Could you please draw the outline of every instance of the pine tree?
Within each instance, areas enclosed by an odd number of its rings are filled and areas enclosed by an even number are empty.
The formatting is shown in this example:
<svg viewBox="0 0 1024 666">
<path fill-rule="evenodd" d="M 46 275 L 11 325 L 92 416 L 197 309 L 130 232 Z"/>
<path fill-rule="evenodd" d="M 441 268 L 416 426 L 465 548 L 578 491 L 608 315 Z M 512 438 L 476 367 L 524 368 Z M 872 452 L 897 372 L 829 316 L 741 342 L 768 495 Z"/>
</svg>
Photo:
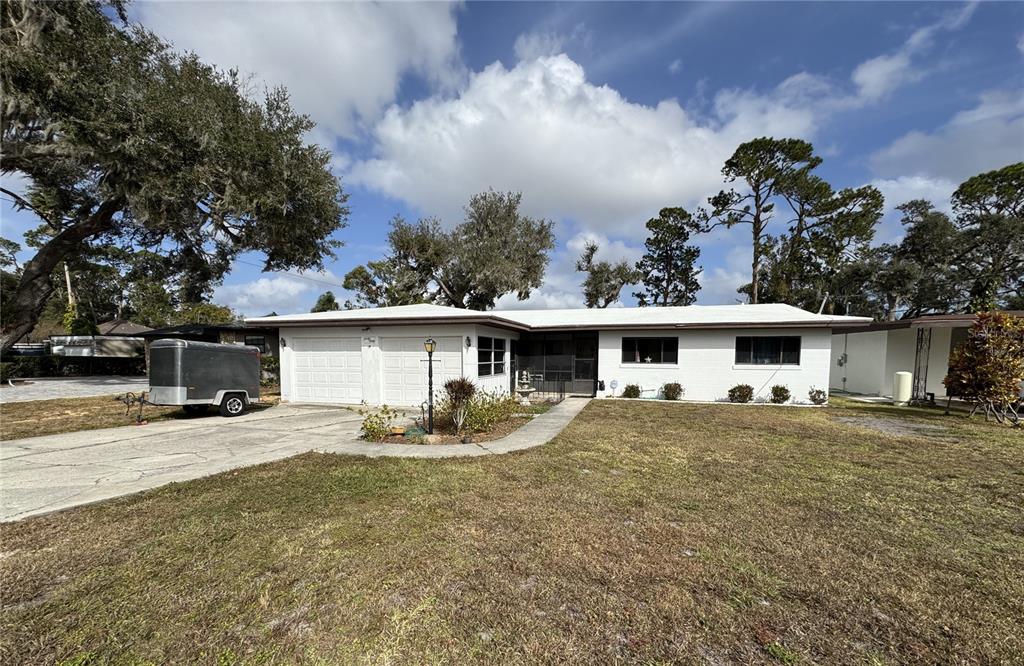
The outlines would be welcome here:
<svg viewBox="0 0 1024 666">
<path fill-rule="evenodd" d="M 699 248 L 686 244 L 692 234 L 701 231 L 701 225 L 684 208 L 664 208 L 659 212 L 659 216 L 648 221 L 646 227 L 650 233 L 645 243 L 646 253 L 636 265 L 644 290 L 634 294 L 640 306 L 679 306 L 693 304 L 700 287 L 697 277 L 702 269 L 693 267 L 700 254 Z"/>
</svg>

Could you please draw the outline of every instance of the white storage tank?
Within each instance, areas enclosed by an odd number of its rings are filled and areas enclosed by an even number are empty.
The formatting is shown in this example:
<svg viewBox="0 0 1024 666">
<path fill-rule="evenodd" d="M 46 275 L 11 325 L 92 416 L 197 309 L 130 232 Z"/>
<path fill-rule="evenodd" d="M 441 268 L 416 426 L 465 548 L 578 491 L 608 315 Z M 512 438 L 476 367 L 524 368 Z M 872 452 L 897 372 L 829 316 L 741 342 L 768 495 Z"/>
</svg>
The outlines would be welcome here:
<svg viewBox="0 0 1024 666">
<path fill-rule="evenodd" d="M 911 372 L 903 371 L 899 371 L 894 374 L 893 385 L 893 404 L 899 406 L 905 406 L 909 404 L 912 394 L 913 376 Z"/>
</svg>

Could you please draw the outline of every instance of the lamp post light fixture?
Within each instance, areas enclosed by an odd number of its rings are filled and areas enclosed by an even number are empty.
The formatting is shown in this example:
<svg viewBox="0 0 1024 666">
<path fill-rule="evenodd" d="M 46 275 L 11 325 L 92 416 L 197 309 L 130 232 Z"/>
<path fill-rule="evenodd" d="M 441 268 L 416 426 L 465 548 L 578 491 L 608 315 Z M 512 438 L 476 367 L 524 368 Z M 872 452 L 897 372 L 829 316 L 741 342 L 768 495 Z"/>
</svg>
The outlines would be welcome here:
<svg viewBox="0 0 1024 666">
<path fill-rule="evenodd" d="M 431 338 L 427 338 L 424 342 L 424 348 L 428 355 L 428 425 L 427 430 L 428 434 L 433 434 L 433 411 L 434 407 L 433 392 L 433 382 L 432 357 L 437 343 Z"/>
</svg>

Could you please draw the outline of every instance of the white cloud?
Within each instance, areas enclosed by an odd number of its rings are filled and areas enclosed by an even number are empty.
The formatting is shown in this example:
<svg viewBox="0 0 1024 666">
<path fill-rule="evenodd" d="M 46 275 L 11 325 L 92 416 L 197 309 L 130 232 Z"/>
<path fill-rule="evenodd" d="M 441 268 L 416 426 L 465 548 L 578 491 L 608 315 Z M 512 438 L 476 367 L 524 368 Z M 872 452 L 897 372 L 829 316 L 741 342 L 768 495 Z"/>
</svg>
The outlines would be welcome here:
<svg viewBox="0 0 1024 666">
<path fill-rule="evenodd" d="M 341 280 L 329 271 L 320 272 L 300 273 L 294 275 L 285 273 L 267 274 L 249 282 L 218 286 L 214 291 L 212 301 L 229 307 L 247 317 L 263 316 L 271 312 L 286 314 L 306 311 L 310 308 L 320 294 L 326 291 L 332 291 L 340 304 L 350 295 L 342 288 L 327 283 L 341 284 Z"/>
<path fill-rule="evenodd" d="M 716 96 L 712 118 L 698 120 L 686 112 L 676 100 L 665 100 L 653 107 L 631 103 L 613 89 L 588 83 L 582 67 L 563 54 L 521 63 L 509 70 L 497 62 L 471 76 L 468 84 L 457 97 L 434 96 L 415 103 L 407 110 L 393 105 L 374 129 L 376 157 L 353 164 L 348 180 L 404 200 L 430 214 L 456 217 L 471 194 L 489 188 L 523 190 L 525 207 L 533 214 L 575 220 L 590 230 L 641 239 L 645 220 L 666 205 L 693 205 L 721 186 L 720 166 L 740 142 L 763 135 L 806 137 L 814 133 L 816 118 L 812 108 L 786 90 L 761 95 L 750 91 L 727 90 Z"/>
<path fill-rule="evenodd" d="M 882 177 L 894 178 L 905 174 L 926 176 L 958 183 L 973 175 L 1020 161 L 1024 151 L 1024 91 L 990 91 L 982 95 L 974 108 L 957 114 L 947 123 L 933 132 L 912 131 L 871 156 L 871 164 L 875 172 Z"/>
<path fill-rule="evenodd" d="M 1022 33 L 1018 39 L 1017 42 L 1017 47 L 1019 51 L 1023 54 L 1024 54 L 1024 33 Z"/>
<path fill-rule="evenodd" d="M 913 175 L 887 179 L 876 179 L 870 183 L 882 193 L 885 199 L 885 212 L 875 234 L 873 245 L 891 242 L 898 242 L 904 234 L 904 229 L 900 221 L 901 216 L 896 207 L 911 200 L 922 199 L 929 201 L 938 209 L 948 214 L 952 213 L 950 198 L 957 185 L 952 181 L 920 175 Z"/>
<path fill-rule="evenodd" d="M 255 73 L 257 83 L 269 86 L 286 85 L 298 110 L 309 114 L 325 131 L 350 136 L 361 122 L 372 122 L 386 105 L 393 101 L 403 74 L 412 71 L 435 83 L 452 84 L 460 76 L 454 5 L 437 3 L 329 3 L 313 2 L 242 4 L 227 2 L 187 3 L 149 2 L 133 5 L 134 17 L 181 49 L 191 50 L 222 68 L 238 67 L 243 74 Z M 315 136 L 322 142 L 330 138 L 321 133 Z"/>
<path fill-rule="evenodd" d="M 674 59 L 668 66 L 668 70 L 670 74 L 675 74 L 682 70 L 682 59 Z"/>
<path fill-rule="evenodd" d="M 737 289 L 742 285 L 750 282 L 750 275 L 751 251 L 749 246 L 741 244 L 733 247 L 725 254 L 724 265 L 708 267 L 705 261 L 705 269 L 698 278 L 701 288 L 697 296 L 697 303 L 702 305 L 731 304 L 746 301 L 746 296 L 738 293 Z"/>
<path fill-rule="evenodd" d="M 576 45 L 587 49 L 593 36 L 583 23 L 576 25 L 570 33 L 566 34 L 551 30 L 539 30 L 520 34 L 514 44 L 514 52 L 518 60 L 523 61 L 534 60 L 541 57 L 549 57 L 565 52 L 570 45 Z"/>
<path fill-rule="evenodd" d="M 857 87 L 860 98 L 868 100 L 877 100 L 902 85 L 919 80 L 924 76 L 923 72 L 912 68 L 910 55 L 904 52 L 881 55 L 864 62 L 857 66 L 850 77 Z"/>
<path fill-rule="evenodd" d="M 851 79 L 857 87 L 857 99 L 850 102 L 869 102 L 876 101 L 905 84 L 915 82 L 927 75 L 915 62 L 916 58 L 931 48 L 938 33 L 954 31 L 964 26 L 973 14 L 977 3 L 970 3 L 955 11 L 946 13 L 937 21 L 914 31 L 902 46 L 894 53 L 880 55 L 863 62 L 854 69 Z"/>
</svg>

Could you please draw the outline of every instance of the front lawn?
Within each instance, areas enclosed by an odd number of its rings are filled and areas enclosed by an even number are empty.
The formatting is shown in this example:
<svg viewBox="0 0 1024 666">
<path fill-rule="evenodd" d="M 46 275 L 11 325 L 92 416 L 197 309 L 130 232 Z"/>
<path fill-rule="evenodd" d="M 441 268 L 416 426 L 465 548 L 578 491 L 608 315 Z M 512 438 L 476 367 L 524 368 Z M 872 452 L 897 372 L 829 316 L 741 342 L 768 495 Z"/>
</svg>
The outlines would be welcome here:
<svg viewBox="0 0 1024 666">
<path fill-rule="evenodd" d="M 928 411 L 842 403 L 827 409 L 783 409 L 595 400 L 553 443 L 517 454 L 458 460 L 365 459 L 313 454 L 3 526 L 1 663 L 52 663 L 67 659 L 122 663 L 499 663 L 533 662 L 1010 663 L 1024 655 L 1024 433 Z M 882 432 L 878 423 L 924 425 L 906 436 Z"/>
</svg>

